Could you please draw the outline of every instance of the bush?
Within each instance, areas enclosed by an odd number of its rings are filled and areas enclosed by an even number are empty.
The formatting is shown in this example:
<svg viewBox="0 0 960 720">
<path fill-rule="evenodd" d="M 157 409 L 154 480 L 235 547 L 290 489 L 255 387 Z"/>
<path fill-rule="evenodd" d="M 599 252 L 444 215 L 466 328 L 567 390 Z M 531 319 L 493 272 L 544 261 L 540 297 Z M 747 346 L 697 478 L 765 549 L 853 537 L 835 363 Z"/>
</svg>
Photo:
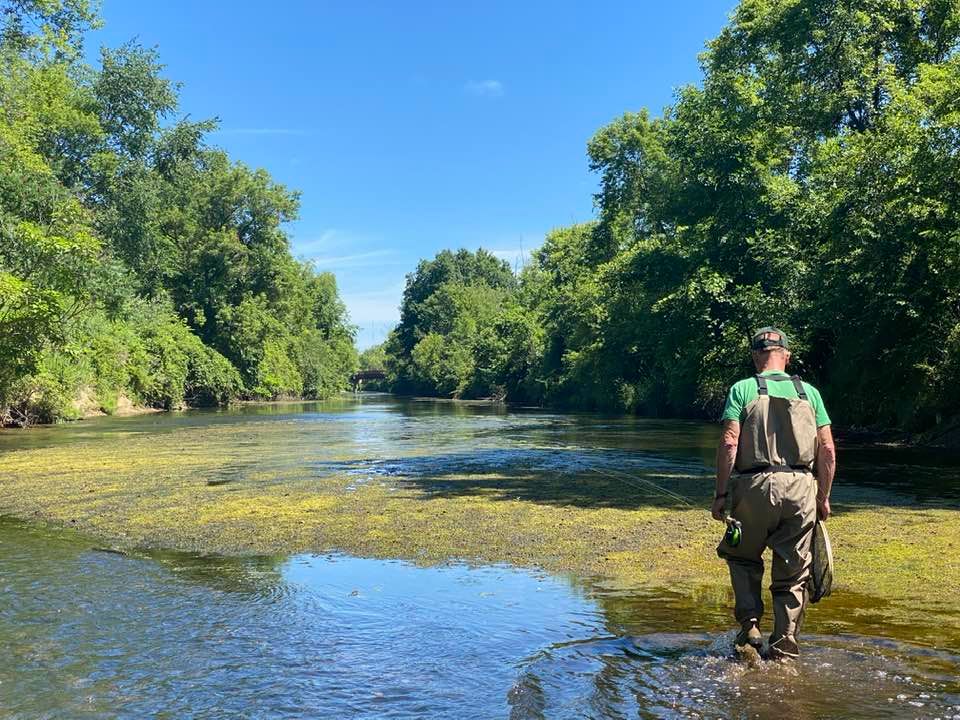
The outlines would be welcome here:
<svg viewBox="0 0 960 720">
<path fill-rule="evenodd" d="M 19 425 L 75 419 L 90 410 L 99 409 L 109 414 L 115 413 L 121 394 L 147 406 L 169 409 L 192 405 L 226 404 L 243 389 L 239 374 L 226 358 L 202 343 L 170 309 L 162 304 L 144 304 L 134 307 L 125 319 L 110 319 L 101 313 L 94 313 L 83 318 L 72 330 L 73 339 L 61 349 L 48 348 L 40 357 L 35 372 L 19 379 L 0 401 L 5 408 L 5 423 Z"/>
<path fill-rule="evenodd" d="M 356 367 L 357 359 L 355 348 L 348 338 L 337 338 L 327 339 L 318 331 L 308 331 L 298 338 L 295 355 L 303 380 L 302 395 L 312 399 L 323 399 L 347 388 L 349 376 Z"/>
<path fill-rule="evenodd" d="M 166 409 L 182 407 L 186 404 L 225 404 L 238 395 L 242 386 L 239 374 L 226 358 L 206 345 L 168 308 L 147 305 L 140 312 L 139 334 L 140 344 L 131 355 L 134 365 L 131 369 L 132 385 L 138 396 L 148 405 Z"/>
<path fill-rule="evenodd" d="M 264 343 L 262 358 L 256 368 L 256 383 L 252 391 L 254 396 L 264 398 L 273 399 L 286 396 L 299 396 L 303 391 L 303 378 L 283 342 L 276 340 L 269 340 Z"/>
<path fill-rule="evenodd" d="M 44 355 L 39 359 L 34 373 L 19 380 L 9 390 L 4 415 L 4 424 L 27 426 L 37 423 L 49 423 L 80 418 L 82 414 L 75 401 L 89 376 L 89 366 L 62 353 Z"/>
</svg>

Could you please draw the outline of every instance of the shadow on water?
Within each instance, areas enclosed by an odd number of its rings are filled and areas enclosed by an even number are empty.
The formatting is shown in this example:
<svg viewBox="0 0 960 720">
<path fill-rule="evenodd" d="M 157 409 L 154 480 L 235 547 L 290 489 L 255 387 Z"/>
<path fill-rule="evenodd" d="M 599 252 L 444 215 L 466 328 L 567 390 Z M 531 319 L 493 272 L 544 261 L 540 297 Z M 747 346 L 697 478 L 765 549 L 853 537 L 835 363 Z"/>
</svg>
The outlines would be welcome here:
<svg viewBox="0 0 960 720">
<path fill-rule="evenodd" d="M 496 500 L 516 500 L 559 506 L 630 508 L 649 506 L 665 508 L 686 508 L 707 497 L 704 468 L 698 463 L 681 463 L 649 453 L 634 453 L 514 447 L 381 459 L 366 459 L 319 463 L 315 467 L 319 472 L 331 474 L 349 473 L 371 481 L 384 480 L 399 486 L 415 487 L 424 493 L 424 498 L 478 496 Z"/>
<path fill-rule="evenodd" d="M 77 567 L 88 564 L 92 567 L 111 565 L 122 571 L 126 567 L 137 569 L 144 567 L 144 562 L 160 567 L 180 580 L 201 584 L 211 589 L 231 593 L 274 594 L 277 586 L 283 583 L 282 566 L 289 559 L 285 556 L 233 556 L 211 555 L 165 550 L 122 550 L 102 544 L 96 539 L 77 532 L 44 526 L 0 515 L 0 545 L 5 551 L 3 562 L 25 572 L 39 567 L 78 563 Z"/>
<path fill-rule="evenodd" d="M 876 447 L 855 445 L 848 447 L 841 445 L 839 450 L 842 479 L 858 486 L 898 494 L 924 504 L 945 504 L 951 507 L 956 507 L 960 498 L 960 450 L 928 448 Z"/>
<path fill-rule="evenodd" d="M 507 448 L 481 448 L 465 451 L 387 458 L 364 458 L 313 463 L 314 472 L 332 475 L 343 473 L 358 476 L 358 484 L 367 481 L 385 481 L 399 487 L 412 487 L 424 492 L 424 499 L 479 496 L 492 500 L 525 501 L 545 505 L 629 509 L 644 507 L 683 509 L 707 506 L 713 491 L 713 471 L 696 460 L 675 458 L 651 452 L 609 449 L 601 450 L 555 445 L 525 447 L 516 443 Z M 834 513 L 840 515 L 853 510 L 892 507 L 955 507 L 960 495 L 960 470 L 949 465 L 940 470 L 924 467 L 903 468 L 853 464 L 844 467 L 833 492 Z"/>
</svg>

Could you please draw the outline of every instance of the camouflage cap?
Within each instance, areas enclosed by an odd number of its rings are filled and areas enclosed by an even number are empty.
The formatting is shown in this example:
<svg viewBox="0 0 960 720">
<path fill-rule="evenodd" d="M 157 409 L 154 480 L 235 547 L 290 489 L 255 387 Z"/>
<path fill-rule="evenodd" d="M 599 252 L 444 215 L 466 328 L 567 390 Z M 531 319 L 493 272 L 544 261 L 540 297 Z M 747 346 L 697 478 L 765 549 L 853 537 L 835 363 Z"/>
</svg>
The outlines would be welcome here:
<svg viewBox="0 0 960 720">
<path fill-rule="evenodd" d="M 751 350 L 760 352 L 770 350 L 777 347 L 785 349 L 789 348 L 788 340 L 786 335 L 776 327 L 768 326 L 760 329 L 755 332 L 751 340 Z"/>
</svg>

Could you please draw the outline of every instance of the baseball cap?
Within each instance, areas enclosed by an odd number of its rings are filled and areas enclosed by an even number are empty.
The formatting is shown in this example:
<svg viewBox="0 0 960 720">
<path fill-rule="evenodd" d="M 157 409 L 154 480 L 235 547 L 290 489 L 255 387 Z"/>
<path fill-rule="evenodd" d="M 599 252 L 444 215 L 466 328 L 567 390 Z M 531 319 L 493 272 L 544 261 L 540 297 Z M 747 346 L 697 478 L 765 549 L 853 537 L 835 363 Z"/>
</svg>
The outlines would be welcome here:
<svg viewBox="0 0 960 720">
<path fill-rule="evenodd" d="M 787 336 L 780 330 L 776 327 L 768 326 L 760 329 L 755 332 L 751 340 L 751 350 L 756 351 L 764 351 L 779 347 L 785 349 L 789 348 Z"/>
</svg>

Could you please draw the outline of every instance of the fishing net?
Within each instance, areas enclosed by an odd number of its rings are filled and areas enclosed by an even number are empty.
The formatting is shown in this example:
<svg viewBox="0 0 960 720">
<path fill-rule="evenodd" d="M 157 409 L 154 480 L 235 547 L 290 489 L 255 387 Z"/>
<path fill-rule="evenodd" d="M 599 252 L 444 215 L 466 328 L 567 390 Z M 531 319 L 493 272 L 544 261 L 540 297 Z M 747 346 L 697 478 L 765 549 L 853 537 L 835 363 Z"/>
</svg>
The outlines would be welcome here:
<svg viewBox="0 0 960 720">
<path fill-rule="evenodd" d="M 813 559 L 811 575 L 808 588 L 810 602 L 815 603 L 831 594 L 833 578 L 833 563 L 832 550 L 828 533 L 824 524 L 818 520 L 815 524 L 813 533 L 812 550 Z"/>
</svg>

